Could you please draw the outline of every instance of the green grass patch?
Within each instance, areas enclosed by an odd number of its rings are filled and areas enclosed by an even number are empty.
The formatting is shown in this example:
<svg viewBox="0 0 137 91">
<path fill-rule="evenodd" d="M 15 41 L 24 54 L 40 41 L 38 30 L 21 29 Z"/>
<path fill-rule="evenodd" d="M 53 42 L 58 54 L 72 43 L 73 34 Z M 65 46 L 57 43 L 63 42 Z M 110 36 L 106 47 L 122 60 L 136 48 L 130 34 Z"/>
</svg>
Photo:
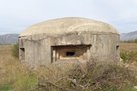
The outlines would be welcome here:
<svg viewBox="0 0 137 91">
<path fill-rule="evenodd" d="M 11 84 L 4 84 L 0 85 L 0 91 L 11 91 L 13 88 Z"/>
<path fill-rule="evenodd" d="M 121 53 L 120 51 L 120 55 L 123 60 L 123 62 L 128 63 L 137 62 L 137 52 L 135 51 L 136 52 L 130 51 L 131 52 L 127 51 L 122 51 Z"/>
<path fill-rule="evenodd" d="M 15 88 L 19 91 L 28 91 L 36 86 L 38 83 L 37 77 L 33 74 L 29 74 L 31 75 L 24 75 L 23 77 L 23 75 L 17 79 L 15 83 L 14 84 Z"/>
</svg>

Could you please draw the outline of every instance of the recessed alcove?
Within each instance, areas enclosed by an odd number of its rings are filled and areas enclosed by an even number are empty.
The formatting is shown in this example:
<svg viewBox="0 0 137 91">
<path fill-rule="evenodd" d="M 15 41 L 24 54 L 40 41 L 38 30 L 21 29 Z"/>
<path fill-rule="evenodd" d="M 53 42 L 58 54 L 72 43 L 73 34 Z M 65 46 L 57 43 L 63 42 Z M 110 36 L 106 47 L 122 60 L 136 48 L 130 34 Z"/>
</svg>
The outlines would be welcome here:
<svg viewBox="0 0 137 91">
<path fill-rule="evenodd" d="M 68 60 L 72 60 L 81 59 L 86 60 L 88 58 L 87 53 L 88 50 L 90 49 L 91 45 L 61 45 L 57 46 L 52 46 L 51 50 L 52 48 L 52 62 L 54 62 L 60 60 L 65 60 L 63 61 Z"/>
</svg>

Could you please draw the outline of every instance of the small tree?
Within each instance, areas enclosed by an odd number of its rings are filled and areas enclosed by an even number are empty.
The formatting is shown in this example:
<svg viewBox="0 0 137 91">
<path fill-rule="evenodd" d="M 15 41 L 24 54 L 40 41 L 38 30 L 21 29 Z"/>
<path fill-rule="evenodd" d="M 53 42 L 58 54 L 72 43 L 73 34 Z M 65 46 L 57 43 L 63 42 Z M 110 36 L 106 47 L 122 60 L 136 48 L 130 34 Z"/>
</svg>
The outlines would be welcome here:
<svg viewBox="0 0 137 91">
<path fill-rule="evenodd" d="M 137 43 L 137 37 L 135 40 L 135 43 Z"/>
<path fill-rule="evenodd" d="M 19 58 L 19 44 L 17 42 L 15 45 L 14 43 L 12 50 L 12 54 L 15 58 Z"/>
</svg>

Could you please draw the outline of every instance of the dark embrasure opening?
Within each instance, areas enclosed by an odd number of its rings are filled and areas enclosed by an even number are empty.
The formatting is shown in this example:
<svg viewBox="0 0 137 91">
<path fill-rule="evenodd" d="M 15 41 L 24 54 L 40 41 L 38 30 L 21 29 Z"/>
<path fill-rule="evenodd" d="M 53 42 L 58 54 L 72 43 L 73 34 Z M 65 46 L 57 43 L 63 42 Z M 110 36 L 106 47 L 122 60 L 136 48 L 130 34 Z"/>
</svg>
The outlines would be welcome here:
<svg viewBox="0 0 137 91">
<path fill-rule="evenodd" d="M 75 56 L 75 52 L 66 52 L 66 56 L 70 57 L 74 57 Z"/>
</svg>

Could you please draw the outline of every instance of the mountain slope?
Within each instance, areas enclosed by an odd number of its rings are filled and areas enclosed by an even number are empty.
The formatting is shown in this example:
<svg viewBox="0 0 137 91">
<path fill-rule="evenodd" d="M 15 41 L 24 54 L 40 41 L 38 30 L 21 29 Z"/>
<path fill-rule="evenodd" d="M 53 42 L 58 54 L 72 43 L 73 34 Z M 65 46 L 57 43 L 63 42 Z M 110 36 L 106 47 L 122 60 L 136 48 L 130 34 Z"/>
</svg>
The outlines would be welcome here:
<svg viewBox="0 0 137 91">
<path fill-rule="evenodd" d="M 137 39 L 137 31 L 133 31 L 135 32 L 123 33 L 122 33 L 120 38 L 122 41 L 131 40 Z"/>
<path fill-rule="evenodd" d="M 17 42 L 18 40 L 18 36 L 20 35 L 16 34 L 6 34 L 4 35 L 0 35 L 0 44 L 13 44 Z"/>
</svg>

